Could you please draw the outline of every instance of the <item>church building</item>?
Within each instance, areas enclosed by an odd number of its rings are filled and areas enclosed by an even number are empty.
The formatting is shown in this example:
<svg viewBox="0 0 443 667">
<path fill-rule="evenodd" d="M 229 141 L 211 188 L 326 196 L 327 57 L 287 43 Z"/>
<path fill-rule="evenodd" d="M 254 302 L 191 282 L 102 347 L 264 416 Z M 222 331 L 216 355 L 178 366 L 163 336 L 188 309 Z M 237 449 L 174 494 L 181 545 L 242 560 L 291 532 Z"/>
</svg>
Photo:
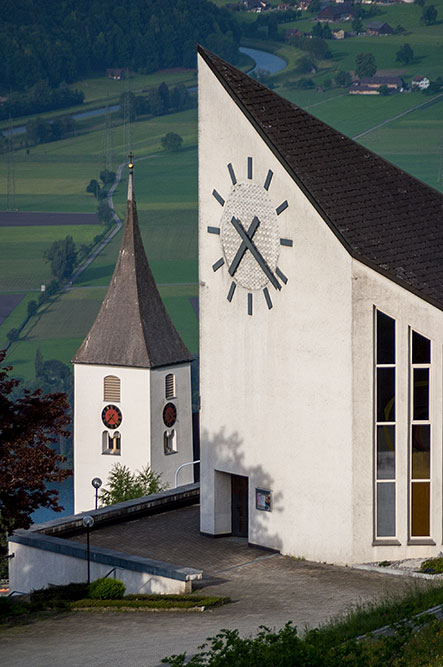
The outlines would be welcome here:
<svg viewBox="0 0 443 667">
<path fill-rule="evenodd" d="M 298 557 L 345 564 L 437 555 L 442 550 L 443 260 L 443 196 L 281 97 L 206 50 L 199 47 L 199 231 L 201 427 L 201 531 L 211 536 L 244 535 L 250 542 Z"/>
<path fill-rule="evenodd" d="M 121 248 L 108 291 L 92 328 L 73 359 L 75 395 L 74 428 L 74 492 L 75 512 L 93 509 L 95 500 L 95 491 L 91 484 L 93 478 L 100 477 L 105 485 L 112 466 L 117 462 L 135 472 L 149 465 L 154 472 L 162 475 L 161 481 L 173 488 L 175 472 L 180 465 L 193 460 L 191 383 L 190 368 L 192 358 L 169 317 L 156 286 L 143 246 L 139 228 L 133 181 L 133 165 L 131 161 L 129 168 L 127 212 Z M 193 482 L 192 465 L 180 472 L 180 484 Z"/>
</svg>

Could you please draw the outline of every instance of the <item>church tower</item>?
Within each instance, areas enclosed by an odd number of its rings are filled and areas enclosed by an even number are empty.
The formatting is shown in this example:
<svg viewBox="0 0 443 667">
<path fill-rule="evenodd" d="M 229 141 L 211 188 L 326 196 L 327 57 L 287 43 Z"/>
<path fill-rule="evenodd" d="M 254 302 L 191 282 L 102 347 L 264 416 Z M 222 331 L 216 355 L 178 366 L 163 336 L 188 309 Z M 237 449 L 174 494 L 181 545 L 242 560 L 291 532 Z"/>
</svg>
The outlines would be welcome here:
<svg viewBox="0 0 443 667">
<path fill-rule="evenodd" d="M 74 357 L 75 406 L 74 415 L 74 483 L 75 513 L 94 508 L 95 492 L 91 484 L 93 477 L 100 477 L 105 484 L 113 464 L 120 463 L 134 472 L 148 465 L 156 473 L 161 473 L 163 482 L 173 487 L 175 472 L 180 465 L 193 459 L 190 365 L 192 357 L 170 319 L 157 288 L 144 250 L 139 228 L 133 181 L 133 163 L 130 154 L 127 210 L 121 248 L 108 291 L 92 328 Z M 180 482 L 185 484 L 193 481 L 192 466 L 181 471 Z"/>
</svg>

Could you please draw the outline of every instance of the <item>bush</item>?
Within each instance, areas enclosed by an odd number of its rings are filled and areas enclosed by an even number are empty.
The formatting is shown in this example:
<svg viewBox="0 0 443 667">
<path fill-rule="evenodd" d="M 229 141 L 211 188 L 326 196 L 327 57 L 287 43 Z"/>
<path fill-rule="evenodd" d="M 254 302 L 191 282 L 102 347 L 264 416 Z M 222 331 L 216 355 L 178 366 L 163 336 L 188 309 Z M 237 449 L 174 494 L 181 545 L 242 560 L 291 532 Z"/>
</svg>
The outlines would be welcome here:
<svg viewBox="0 0 443 667">
<path fill-rule="evenodd" d="M 30 598 L 31 603 L 43 602 L 48 603 L 56 600 L 71 601 L 82 599 L 88 596 L 89 588 L 87 583 L 73 583 L 66 585 L 56 585 L 45 588 L 32 591 Z"/>
<path fill-rule="evenodd" d="M 419 570 L 424 573 L 439 574 L 443 573 L 443 557 L 439 557 L 437 558 L 429 559 L 423 562 Z"/>
<path fill-rule="evenodd" d="M 123 582 L 119 580 L 107 578 L 102 578 L 96 580 L 90 584 L 89 593 L 89 598 L 101 600 L 119 600 L 123 598 L 125 591 L 125 586 Z"/>
</svg>

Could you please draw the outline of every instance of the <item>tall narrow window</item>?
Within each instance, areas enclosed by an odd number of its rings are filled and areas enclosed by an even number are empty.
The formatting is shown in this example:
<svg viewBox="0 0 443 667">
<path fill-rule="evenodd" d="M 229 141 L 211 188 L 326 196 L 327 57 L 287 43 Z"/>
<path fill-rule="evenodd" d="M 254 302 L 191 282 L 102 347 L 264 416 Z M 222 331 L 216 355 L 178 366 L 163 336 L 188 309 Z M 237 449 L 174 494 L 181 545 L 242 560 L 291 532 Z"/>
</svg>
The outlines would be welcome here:
<svg viewBox="0 0 443 667">
<path fill-rule="evenodd" d="M 170 454 L 177 452 L 177 446 L 176 433 L 174 429 L 170 431 L 165 431 L 163 436 L 164 444 L 164 454 Z"/>
<path fill-rule="evenodd" d="M 168 374 L 165 378 L 165 397 L 166 399 L 170 399 L 175 397 L 175 375 L 173 374 Z"/>
<path fill-rule="evenodd" d="M 375 473 L 376 495 L 375 503 L 376 511 L 376 538 L 394 537 L 396 533 L 396 514 L 395 510 L 396 498 L 396 412 L 395 399 L 396 391 L 395 320 L 376 310 L 375 376 L 375 439 L 376 457 Z"/>
<path fill-rule="evenodd" d="M 410 500 L 411 504 L 410 519 L 410 531 L 411 537 L 430 537 L 430 489 L 431 473 L 430 464 L 431 442 L 430 399 L 430 380 L 431 346 L 430 340 L 412 330 L 411 335 L 411 392 L 410 471 Z"/>
<path fill-rule="evenodd" d="M 103 431 L 102 436 L 102 454 L 111 455 L 121 455 L 121 437 L 119 432 L 117 431 L 110 433 L 107 431 Z"/>
<path fill-rule="evenodd" d="M 120 379 L 115 376 L 109 375 L 104 378 L 104 393 L 103 397 L 105 401 L 120 402 Z"/>
</svg>

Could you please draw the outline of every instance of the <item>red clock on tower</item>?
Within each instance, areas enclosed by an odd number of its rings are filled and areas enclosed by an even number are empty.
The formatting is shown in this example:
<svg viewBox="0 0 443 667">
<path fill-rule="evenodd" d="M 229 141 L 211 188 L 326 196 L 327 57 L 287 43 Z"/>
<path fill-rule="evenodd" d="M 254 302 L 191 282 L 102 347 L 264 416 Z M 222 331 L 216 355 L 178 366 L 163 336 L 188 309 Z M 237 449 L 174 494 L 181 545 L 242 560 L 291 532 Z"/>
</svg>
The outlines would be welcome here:
<svg viewBox="0 0 443 667">
<path fill-rule="evenodd" d="M 169 428 L 173 426 L 176 421 L 177 417 L 177 411 L 176 406 L 172 403 L 167 403 L 163 410 L 163 420 L 165 425 Z"/>
<path fill-rule="evenodd" d="M 122 414 L 120 410 L 117 406 L 113 405 L 108 405 L 103 408 L 102 414 L 102 420 L 105 426 L 110 429 L 114 429 L 120 426 L 122 419 Z"/>
</svg>

